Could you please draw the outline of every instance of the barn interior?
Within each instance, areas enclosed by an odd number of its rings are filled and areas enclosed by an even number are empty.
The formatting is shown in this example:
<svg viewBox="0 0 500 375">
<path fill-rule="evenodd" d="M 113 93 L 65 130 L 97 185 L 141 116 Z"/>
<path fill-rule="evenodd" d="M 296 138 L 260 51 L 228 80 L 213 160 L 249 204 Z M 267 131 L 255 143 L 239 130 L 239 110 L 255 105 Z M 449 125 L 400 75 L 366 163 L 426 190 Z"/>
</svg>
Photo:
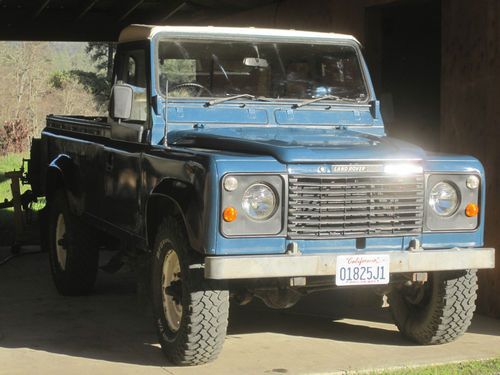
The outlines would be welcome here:
<svg viewBox="0 0 500 375">
<path fill-rule="evenodd" d="M 431 151 L 473 155 L 481 160 L 486 168 L 488 197 L 486 211 L 486 232 L 485 245 L 500 249 L 500 231 L 496 230 L 500 211 L 500 197 L 497 187 L 500 183 L 500 148 L 497 144 L 500 139 L 500 107 L 497 102 L 500 95 L 500 2 L 493 0 L 469 1 L 463 0 L 318 0 L 311 2 L 296 0 L 190 0 L 0 0 L 0 41 L 115 41 L 123 27 L 132 23 L 182 25 L 246 26 L 309 30 L 353 34 L 363 45 L 378 97 L 381 101 L 388 134 L 417 144 Z M 500 317 L 500 266 L 493 270 L 481 271 L 478 310 L 491 316 Z"/>
</svg>

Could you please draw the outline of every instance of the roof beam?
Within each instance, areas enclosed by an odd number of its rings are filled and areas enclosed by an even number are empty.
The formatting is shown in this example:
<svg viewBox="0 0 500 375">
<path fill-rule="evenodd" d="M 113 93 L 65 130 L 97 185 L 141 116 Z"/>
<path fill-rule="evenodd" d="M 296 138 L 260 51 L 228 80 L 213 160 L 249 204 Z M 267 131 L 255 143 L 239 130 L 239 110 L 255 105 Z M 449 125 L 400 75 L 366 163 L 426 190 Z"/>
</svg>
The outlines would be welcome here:
<svg viewBox="0 0 500 375">
<path fill-rule="evenodd" d="M 38 4 L 38 5 L 34 7 L 34 10 L 31 15 L 31 19 L 34 20 L 43 12 L 50 2 L 50 0 L 41 0 Z"/>
<path fill-rule="evenodd" d="M 130 0 L 124 4 L 120 2 L 119 1 L 120 5 L 119 8 L 117 8 L 120 13 L 117 14 L 119 14 L 116 19 L 117 23 L 122 21 L 126 18 L 145 1 L 143 0 Z"/>
<path fill-rule="evenodd" d="M 183 9 L 188 5 L 186 1 L 182 1 L 177 0 L 172 2 L 174 3 L 167 9 L 165 10 L 161 13 L 166 15 L 164 16 L 157 21 L 161 24 L 162 24 L 179 12 L 179 11 Z"/>
<path fill-rule="evenodd" d="M 81 19 L 85 17 L 88 12 L 92 9 L 99 0 L 83 0 L 75 13 L 76 14 L 75 21 L 81 20 Z"/>
</svg>

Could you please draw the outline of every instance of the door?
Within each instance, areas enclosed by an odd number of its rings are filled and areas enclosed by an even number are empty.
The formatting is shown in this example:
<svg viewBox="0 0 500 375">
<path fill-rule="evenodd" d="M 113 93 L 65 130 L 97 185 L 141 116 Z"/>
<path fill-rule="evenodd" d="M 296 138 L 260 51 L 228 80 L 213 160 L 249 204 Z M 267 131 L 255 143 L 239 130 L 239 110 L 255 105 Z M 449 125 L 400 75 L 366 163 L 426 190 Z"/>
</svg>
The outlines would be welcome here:
<svg viewBox="0 0 500 375">
<path fill-rule="evenodd" d="M 104 204 L 104 216 L 107 221 L 120 229 L 135 234 L 142 233 L 143 221 L 141 210 L 140 193 L 142 188 L 141 171 L 141 158 L 146 144 L 144 139 L 133 142 L 113 138 L 104 150 L 105 165 L 104 184 L 105 195 Z M 136 43 L 129 46 L 120 46 L 115 61 L 115 82 L 121 82 L 131 85 L 134 91 L 134 95 L 131 118 L 127 120 L 122 120 L 120 126 L 142 126 L 146 129 L 148 125 L 148 83 L 147 79 L 148 73 L 146 54 L 146 47 L 139 47 Z"/>
</svg>

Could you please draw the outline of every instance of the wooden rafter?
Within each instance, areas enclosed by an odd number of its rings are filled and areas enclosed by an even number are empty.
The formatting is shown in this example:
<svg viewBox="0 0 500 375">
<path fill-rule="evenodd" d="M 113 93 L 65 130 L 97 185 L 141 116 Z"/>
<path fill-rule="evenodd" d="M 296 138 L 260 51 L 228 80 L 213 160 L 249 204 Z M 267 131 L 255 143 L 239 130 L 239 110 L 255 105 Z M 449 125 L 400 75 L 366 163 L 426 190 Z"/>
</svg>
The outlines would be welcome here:
<svg viewBox="0 0 500 375">
<path fill-rule="evenodd" d="M 119 1 L 118 15 L 116 18 L 117 21 L 120 22 L 124 20 L 126 18 L 144 2 L 144 0 L 131 0 L 124 3 L 120 2 Z"/>
<path fill-rule="evenodd" d="M 99 0 L 83 0 L 75 13 L 76 15 L 75 20 L 80 20 L 85 17 L 85 16 L 95 5 Z"/>
<path fill-rule="evenodd" d="M 156 21 L 160 24 L 162 24 L 171 18 L 181 10 L 187 6 L 189 4 L 185 1 L 181 1 L 177 0 L 175 1 L 171 1 L 169 6 L 168 9 L 161 9 L 159 14 L 163 15 Z"/>
<path fill-rule="evenodd" d="M 50 2 L 50 0 L 42 0 L 35 6 L 33 11 L 31 15 L 31 19 L 33 20 L 39 17 L 39 16 L 45 9 L 49 4 Z"/>
</svg>

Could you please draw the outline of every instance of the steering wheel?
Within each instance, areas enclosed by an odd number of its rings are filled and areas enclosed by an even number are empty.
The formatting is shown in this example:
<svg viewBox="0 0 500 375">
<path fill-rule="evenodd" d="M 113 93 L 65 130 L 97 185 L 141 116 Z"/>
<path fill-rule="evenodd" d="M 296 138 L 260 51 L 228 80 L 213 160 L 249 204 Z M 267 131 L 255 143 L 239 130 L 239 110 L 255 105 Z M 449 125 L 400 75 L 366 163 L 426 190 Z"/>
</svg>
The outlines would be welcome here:
<svg viewBox="0 0 500 375">
<path fill-rule="evenodd" d="M 200 97 L 203 92 L 205 91 L 209 96 L 213 96 L 212 92 L 209 89 L 202 85 L 197 83 L 191 82 L 186 82 L 169 87 L 169 92 L 171 92 L 179 89 L 186 88 L 190 90 L 193 90 L 193 96 L 198 97 Z"/>
</svg>

